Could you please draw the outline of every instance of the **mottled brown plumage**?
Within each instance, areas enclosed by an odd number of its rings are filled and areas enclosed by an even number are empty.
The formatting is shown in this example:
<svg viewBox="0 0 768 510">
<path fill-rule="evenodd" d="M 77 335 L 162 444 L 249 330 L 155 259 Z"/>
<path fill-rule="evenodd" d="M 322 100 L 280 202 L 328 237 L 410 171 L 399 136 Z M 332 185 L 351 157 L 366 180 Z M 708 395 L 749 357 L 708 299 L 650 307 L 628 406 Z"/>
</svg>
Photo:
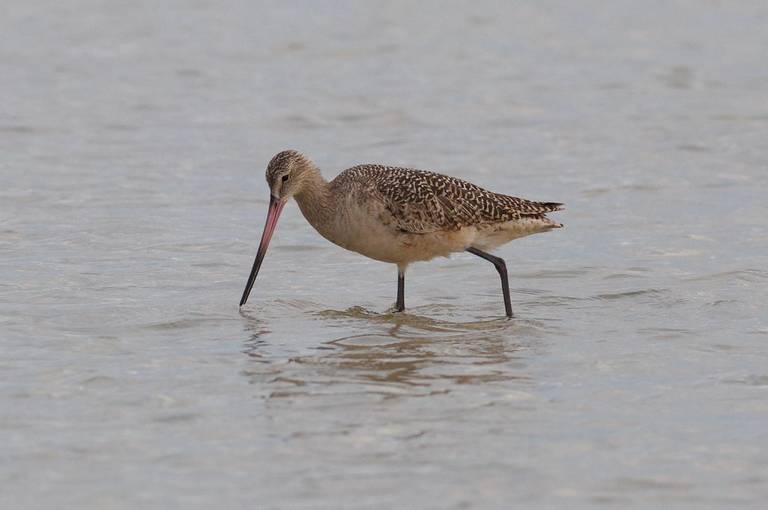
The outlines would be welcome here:
<svg viewBox="0 0 768 510">
<path fill-rule="evenodd" d="M 563 226 L 546 217 L 546 213 L 562 210 L 562 203 L 536 202 L 492 192 L 463 180 L 433 172 L 374 164 L 360 165 L 345 170 L 329 183 L 309 159 L 297 151 L 282 151 L 272 158 L 267 168 L 266 177 L 272 197 L 267 224 L 257 259 L 241 303 L 245 303 L 281 208 L 291 196 L 295 198 L 304 216 L 321 235 L 337 245 L 378 260 L 397 264 L 400 274 L 397 310 L 403 309 L 403 275 L 409 263 L 463 251 L 468 251 L 492 262 L 502 276 L 507 314 L 511 316 L 504 261 L 485 252 L 516 238 Z"/>
<path fill-rule="evenodd" d="M 342 172 L 331 183 L 331 188 L 350 189 L 354 183 L 373 199 L 383 202 L 394 217 L 399 229 L 405 232 L 421 234 L 445 230 L 457 230 L 463 227 L 486 225 L 530 218 L 545 221 L 545 213 L 560 210 L 563 204 L 548 202 L 535 202 L 511 196 L 495 193 L 463 180 L 434 172 L 372 164 L 354 166 Z"/>
</svg>

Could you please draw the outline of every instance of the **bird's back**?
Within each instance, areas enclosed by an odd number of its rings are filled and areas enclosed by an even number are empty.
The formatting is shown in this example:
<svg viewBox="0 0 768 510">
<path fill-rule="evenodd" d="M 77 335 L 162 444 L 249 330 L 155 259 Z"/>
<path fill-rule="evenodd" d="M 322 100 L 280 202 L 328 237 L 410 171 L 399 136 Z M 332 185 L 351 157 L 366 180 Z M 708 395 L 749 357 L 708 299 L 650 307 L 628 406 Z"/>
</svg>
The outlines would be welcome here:
<svg viewBox="0 0 768 510">
<path fill-rule="evenodd" d="M 562 209 L 562 204 L 551 202 L 536 202 L 492 192 L 466 181 L 438 173 L 407 168 L 368 164 L 355 166 L 340 173 L 331 183 L 332 187 L 348 192 L 358 193 L 362 199 L 379 201 L 389 210 L 399 230 L 414 233 L 426 233 L 447 230 L 457 230 L 463 227 L 499 224 L 517 220 L 534 219 L 546 220 L 545 213 Z"/>
</svg>

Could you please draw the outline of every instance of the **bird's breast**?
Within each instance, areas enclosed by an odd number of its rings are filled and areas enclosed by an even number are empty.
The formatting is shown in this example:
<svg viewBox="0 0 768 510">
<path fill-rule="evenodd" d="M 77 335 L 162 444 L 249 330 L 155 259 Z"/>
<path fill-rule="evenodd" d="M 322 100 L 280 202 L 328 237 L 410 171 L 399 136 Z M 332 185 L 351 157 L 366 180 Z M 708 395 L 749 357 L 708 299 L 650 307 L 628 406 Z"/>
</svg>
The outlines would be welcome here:
<svg viewBox="0 0 768 510">
<path fill-rule="evenodd" d="M 392 222 L 391 217 L 384 206 L 376 202 L 361 202 L 354 200 L 350 197 L 343 202 L 343 206 L 338 208 L 330 221 L 323 225 L 316 226 L 319 233 L 332 242 L 346 249 L 357 252 L 374 259 L 389 262 L 397 262 L 399 258 L 398 247 L 401 243 L 402 233 L 398 232 Z"/>
</svg>

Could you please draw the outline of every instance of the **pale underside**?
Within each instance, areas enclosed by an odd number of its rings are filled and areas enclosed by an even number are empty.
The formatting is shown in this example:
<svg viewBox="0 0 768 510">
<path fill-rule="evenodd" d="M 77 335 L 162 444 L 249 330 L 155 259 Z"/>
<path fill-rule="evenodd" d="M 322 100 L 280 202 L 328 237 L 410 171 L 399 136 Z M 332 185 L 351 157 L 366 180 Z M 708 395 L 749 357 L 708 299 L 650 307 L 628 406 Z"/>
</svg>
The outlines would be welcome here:
<svg viewBox="0 0 768 510">
<path fill-rule="evenodd" d="M 486 252 L 515 239 L 563 226 L 545 217 L 544 213 L 561 209 L 561 204 L 535 202 L 493 193 L 461 180 L 438 174 L 407 169 L 366 165 L 345 170 L 329 185 L 337 201 L 334 213 L 326 222 L 315 223 L 308 217 L 320 234 L 339 246 L 377 260 L 396 264 L 403 269 L 411 262 L 422 261 L 463 251 L 472 246 Z"/>
</svg>

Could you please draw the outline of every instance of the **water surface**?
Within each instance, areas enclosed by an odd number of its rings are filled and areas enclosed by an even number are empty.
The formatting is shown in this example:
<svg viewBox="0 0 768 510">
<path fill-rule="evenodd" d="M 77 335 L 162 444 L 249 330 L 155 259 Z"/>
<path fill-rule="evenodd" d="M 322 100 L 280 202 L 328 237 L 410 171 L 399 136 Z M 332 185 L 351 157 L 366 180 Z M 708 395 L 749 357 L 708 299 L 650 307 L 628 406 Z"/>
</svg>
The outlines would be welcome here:
<svg viewBox="0 0 768 510">
<path fill-rule="evenodd" d="M 97 2 L 10 2 L 0 22 L 0 337 L 0 505 L 4 508 L 440 508 L 761 508 L 768 494 L 768 239 L 766 213 L 768 133 L 768 11 L 763 2 L 538 2 L 473 4 L 407 3 Z M 313 231 L 293 205 L 287 207 L 249 302 L 241 312 L 237 308 L 266 214 L 265 166 L 272 154 L 292 146 L 314 158 L 328 177 L 355 163 L 376 162 L 439 170 L 505 193 L 566 203 L 562 230 L 517 241 L 497 251 L 508 261 L 515 319 L 506 321 L 494 267 L 468 254 L 412 266 L 407 278 L 407 314 L 390 314 L 396 288 L 396 269 L 332 246 Z"/>
</svg>

